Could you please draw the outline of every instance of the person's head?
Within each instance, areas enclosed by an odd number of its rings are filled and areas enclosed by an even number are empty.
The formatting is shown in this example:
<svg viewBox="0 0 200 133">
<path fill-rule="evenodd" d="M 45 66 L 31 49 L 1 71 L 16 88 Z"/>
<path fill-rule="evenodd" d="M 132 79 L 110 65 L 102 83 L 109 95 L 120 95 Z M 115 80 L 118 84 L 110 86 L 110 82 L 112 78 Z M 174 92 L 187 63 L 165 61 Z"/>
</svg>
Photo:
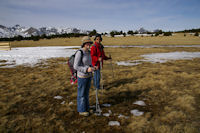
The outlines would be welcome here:
<svg viewBox="0 0 200 133">
<path fill-rule="evenodd" d="M 96 35 L 94 39 L 95 42 L 100 43 L 102 40 L 101 34 L 96 34 Z"/>
<path fill-rule="evenodd" d="M 92 45 L 90 44 L 94 44 L 93 43 L 89 36 L 84 36 L 82 39 L 82 43 L 81 47 L 84 48 L 84 47 L 88 49 L 90 49 L 88 48 Z"/>
</svg>

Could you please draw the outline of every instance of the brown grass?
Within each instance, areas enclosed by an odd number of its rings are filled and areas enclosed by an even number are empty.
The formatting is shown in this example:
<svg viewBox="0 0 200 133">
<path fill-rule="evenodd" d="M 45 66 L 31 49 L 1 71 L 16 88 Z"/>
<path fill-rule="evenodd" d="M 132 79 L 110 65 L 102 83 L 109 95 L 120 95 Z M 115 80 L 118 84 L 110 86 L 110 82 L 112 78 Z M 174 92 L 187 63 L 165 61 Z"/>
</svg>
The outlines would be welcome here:
<svg viewBox="0 0 200 133">
<path fill-rule="evenodd" d="M 66 58 L 47 59 L 46 63 L 39 63 L 35 68 L 20 66 L 13 68 L 0 68 L 0 132 L 83 132 L 125 132 L 148 133 L 175 133 L 179 132 L 192 133 L 198 133 L 200 128 L 200 59 L 171 61 L 161 64 L 156 64 L 146 63 L 135 66 L 129 67 L 113 65 L 115 78 L 113 80 L 109 61 L 105 62 L 103 73 L 105 86 L 106 90 L 100 92 L 99 98 L 101 103 L 110 103 L 112 107 L 102 107 L 103 113 L 107 113 L 110 109 L 113 114 L 109 117 L 100 117 L 93 115 L 89 117 L 83 117 L 79 116 L 76 110 L 76 103 L 77 89 L 76 85 L 70 85 L 69 79 L 70 75 L 66 62 Z M 146 53 L 178 51 L 180 50 L 196 52 L 200 50 L 199 48 L 152 48 L 148 49 L 136 48 L 105 48 L 107 54 L 112 54 L 113 59 L 113 63 L 117 61 L 139 59 L 139 55 Z M 133 109 L 138 109 L 144 111 L 144 115 L 138 117 L 134 116 L 129 112 Z M 90 105 L 95 105 L 95 92 L 91 87 L 90 94 Z M 120 121 L 120 127 L 112 127 L 108 126 L 108 122 L 112 120 Z M 135 100 L 144 100 L 147 106 L 140 106 L 132 104 Z M 63 100 L 56 100 L 53 97 L 58 95 L 63 96 Z M 120 114 L 129 116 L 128 119 L 116 117 Z M 64 105 L 59 103 L 65 101 Z M 68 103 L 73 102 L 73 104 Z"/>
<path fill-rule="evenodd" d="M 165 36 L 159 37 L 138 37 L 134 36 L 122 37 L 117 37 L 111 38 L 113 37 L 103 37 L 103 44 L 106 45 L 189 45 L 194 44 L 192 45 L 199 44 L 200 44 L 200 38 L 187 34 L 187 36 L 183 36 L 185 35 L 181 33 L 177 33 L 173 36 L 168 36 L 170 37 Z M 59 38 L 53 39 L 47 40 L 49 39 L 44 39 L 37 41 L 17 41 L 11 42 L 11 46 L 14 47 L 24 47 L 43 46 L 80 46 L 82 37 L 78 38 Z"/>
</svg>

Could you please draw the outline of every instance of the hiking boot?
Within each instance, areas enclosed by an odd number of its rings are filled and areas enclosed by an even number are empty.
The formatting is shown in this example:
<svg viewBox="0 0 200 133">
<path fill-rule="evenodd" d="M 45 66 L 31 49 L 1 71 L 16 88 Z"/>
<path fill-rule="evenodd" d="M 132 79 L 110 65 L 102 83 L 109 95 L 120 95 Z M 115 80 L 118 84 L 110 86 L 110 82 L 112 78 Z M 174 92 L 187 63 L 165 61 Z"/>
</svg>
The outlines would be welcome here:
<svg viewBox="0 0 200 133">
<path fill-rule="evenodd" d="M 79 115 L 84 116 L 89 116 L 89 112 L 79 112 Z"/>
</svg>

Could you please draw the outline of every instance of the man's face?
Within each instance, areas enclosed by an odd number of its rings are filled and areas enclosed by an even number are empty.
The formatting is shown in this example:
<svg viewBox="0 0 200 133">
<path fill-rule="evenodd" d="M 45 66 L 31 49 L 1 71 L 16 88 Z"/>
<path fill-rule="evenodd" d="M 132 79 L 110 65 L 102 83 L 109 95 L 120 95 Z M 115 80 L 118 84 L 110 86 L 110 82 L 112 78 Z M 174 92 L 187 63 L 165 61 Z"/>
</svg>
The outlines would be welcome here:
<svg viewBox="0 0 200 133">
<path fill-rule="evenodd" d="M 97 37 L 95 41 L 95 42 L 100 43 L 101 42 L 101 38 L 99 37 Z"/>
</svg>

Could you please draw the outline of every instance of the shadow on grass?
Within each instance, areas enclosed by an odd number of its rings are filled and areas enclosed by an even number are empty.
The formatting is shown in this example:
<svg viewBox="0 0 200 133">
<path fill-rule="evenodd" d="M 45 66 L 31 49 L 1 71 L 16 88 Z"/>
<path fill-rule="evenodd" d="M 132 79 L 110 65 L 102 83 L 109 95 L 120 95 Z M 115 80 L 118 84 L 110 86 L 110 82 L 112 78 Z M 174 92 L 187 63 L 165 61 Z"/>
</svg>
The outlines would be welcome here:
<svg viewBox="0 0 200 133">
<path fill-rule="evenodd" d="M 142 95 L 142 90 L 138 90 L 136 91 L 131 91 L 121 92 L 111 95 L 113 96 L 109 96 L 106 98 L 110 100 L 108 101 L 113 105 L 121 104 L 123 103 L 128 104 L 133 101 L 138 99 L 140 95 L 141 93 Z"/>
<path fill-rule="evenodd" d="M 132 83 L 137 79 L 133 78 L 127 78 L 123 79 L 115 80 L 110 83 L 105 84 L 104 87 L 107 91 L 108 90 L 114 87 L 118 87 L 122 85 L 129 84 L 127 83 Z"/>
</svg>

